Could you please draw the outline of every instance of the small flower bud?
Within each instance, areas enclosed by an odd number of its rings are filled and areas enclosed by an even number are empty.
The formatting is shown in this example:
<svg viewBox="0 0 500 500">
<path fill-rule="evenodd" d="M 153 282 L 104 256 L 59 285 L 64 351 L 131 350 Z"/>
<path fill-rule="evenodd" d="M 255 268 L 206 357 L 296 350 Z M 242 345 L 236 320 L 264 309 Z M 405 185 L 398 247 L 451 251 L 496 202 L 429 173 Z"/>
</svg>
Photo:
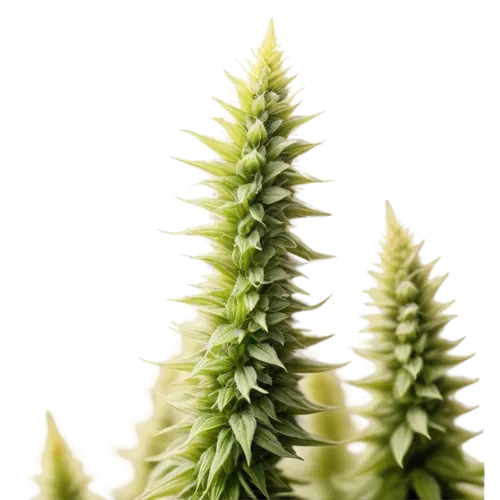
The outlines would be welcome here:
<svg viewBox="0 0 500 500">
<path fill-rule="evenodd" d="M 266 106 L 265 97 L 263 93 L 255 98 L 252 104 L 252 113 L 256 118 L 260 117 L 260 116 L 266 108 Z"/>
<path fill-rule="evenodd" d="M 257 119 L 254 123 L 250 128 L 247 135 L 247 140 L 251 145 L 256 146 L 267 139 L 268 135 L 264 125 L 261 120 Z"/>
<path fill-rule="evenodd" d="M 418 290 L 414 284 L 410 280 L 405 280 L 398 285 L 396 289 L 396 296 L 399 302 L 404 303 L 412 301 L 418 294 Z"/>
</svg>

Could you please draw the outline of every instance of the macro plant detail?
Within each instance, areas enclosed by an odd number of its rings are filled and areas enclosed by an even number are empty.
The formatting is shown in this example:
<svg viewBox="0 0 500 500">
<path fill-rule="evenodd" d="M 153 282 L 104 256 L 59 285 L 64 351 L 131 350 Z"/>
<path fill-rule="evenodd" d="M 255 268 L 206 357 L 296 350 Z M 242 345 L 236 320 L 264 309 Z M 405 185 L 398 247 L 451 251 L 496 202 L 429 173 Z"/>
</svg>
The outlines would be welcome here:
<svg viewBox="0 0 500 500">
<path fill-rule="evenodd" d="M 370 422 L 361 439 L 369 446 L 355 475 L 367 478 L 361 488 L 355 490 L 353 498 L 406 500 L 483 499 L 484 465 L 463 453 L 462 444 L 478 434 L 461 428 L 455 422 L 456 418 L 474 409 L 464 405 L 454 398 L 455 392 L 478 380 L 452 375 L 448 371 L 471 357 L 455 355 L 448 353 L 463 340 L 451 341 L 442 336 L 442 330 L 455 316 L 444 313 L 452 303 L 441 303 L 435 300 L 435 295 L 446 276 L 429 277 L 436 262 L 421 264 L 419 253 L 422 244 L 414 245 L 411 233 L 397 221 L 391 206 L 387 204 L 387 234 L 382 246 L 380 272 L 370 272 L 378 285 L 367 292 L 379 313 L 367 316 L 369 324 L 364 331 L 374 334 L 365 347 L 355 352 L 373 362 L 376 368 L 374 374 L 352 383 L 371 392 L 373 399 L 361 412 Z"/>
</svg>

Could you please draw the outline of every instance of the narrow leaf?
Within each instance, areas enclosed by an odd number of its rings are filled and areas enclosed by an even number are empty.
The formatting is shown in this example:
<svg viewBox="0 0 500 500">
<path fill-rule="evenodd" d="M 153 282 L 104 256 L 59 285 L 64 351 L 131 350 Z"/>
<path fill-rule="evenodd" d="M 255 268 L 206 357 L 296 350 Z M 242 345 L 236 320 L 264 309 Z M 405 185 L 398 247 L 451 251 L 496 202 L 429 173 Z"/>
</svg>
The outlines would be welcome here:
<svg viewBox="0 0 500 500">
<path fill-rule="evenodd" d="M 221 427 L 227 423 L 226 419 L 221 415 L 202 414 L 195 422 L 192 427 L 190 433 L 190 440 L 196 436 L 215 429 Z"/>
<path fill-rule="evenodd" d="M 413 377 L 416 381 L 418 375 L 422 369 L 423 365 L 423 360 L 420 356 L 416 356 L 418 357 L 413 358 L 408 362 L 404 365 L 404 367 Z"/>
<path fill-rule="evenodd" d="M 252 457 L 251 446 L 257 425 L 255 417 L 247 412 L 244 412 L 231 415 L 229 422 L 234 435 L 237 441 L 241 446 L 247 460 L 247 464 L 250 465 Z"/>
<path fill-rule="evenodd" d="M 230 429 L 223 429 L 219 434 L 217 441 L 216 449 L 215 454 L 213 461 L 211 465 L 207 486 L 208 489 L 211 485 L 211 484 L 216 477 L 218 471 L 222 468 L 229 457 L 234 443 L 234 438 L 232 433 Z"/>
<path fill-rule="evenodd" d="M 246 114 L 245 111 L 240 108 L 229 103 L 223 101 L 217 98 L 213 97 L 214 100 L 223 108 L 234 118 L 238 121 L 243 122 L 244 122 L 246 118 Z"/>
<path fill-rule="evenodd" d="M 236 145 L 210 137 L 200 134 L 196 133 L 192 131 L 184 130 L 186 132 L 195 137 L 215 152 L 222 158 L 227 161 L 236 163 L 240 158 L 241 153 Z"/>
<path fill-rule="evenodd" d="M 347 365 L 349 363 L 345 363 L 335 364 L 325 363 L 312 359 L 296 357 L 286 361 L 286 366 L 288 370 L 293 373 L 320 373 L 340 368 Z"/>
<path fill-rule="evenodd" d="M 260 422 L 269 427 L 272 428 L 273 426 L 270 421 L 268 416 L 265 412 L 261 406 L 256 406 L 258 405 L 254 404 L 248 407 L 247 411 L 252 415 Z"/>
<path fill-rule="evenodd" d="M 261 407 L 267 415 L 269 417 L 274 420 L 278 420 L 278 417 L 277 417 L 275 408 L 273 403 L 269 397 L 263 397 L 259 399 L 259 403 Z"/>
<path fill-rule="evenodd" d="M 210 351 L 213 347 L 227 343 L 243 334 L 245 332 L 231 324 L 227 324 L 225 325 L 220 325 L 213 333 L 207 346 L 207 350 Z"/>
<path fill-rule="evenodd" d="M 408 371 L 404 369 L 400 369 L 397 373 L 393 391 L 394 395 L 397 399 L 401 399 L 408 391 L 412 385 L 414 381 L 413 377 Z"/>
<path fill-rule="evenodd" d="M 421 434 L 425 436 L 430 439 L 428 432 L 428 416 L 426 412 L 420 407 L 416 406 L 409 409 L 407 416 L 407 421 L 410 427 L 413 431 Z"/>
<path fill-rule="evenodd" d="M 248 346 L 248 351 L 251 357 L 268 364 L 274 365 L 278 366 L 282 368 L 286 371 L 285 367 L 279 358 L 274 348 L 268 344 L 262 343 L 264 344 L 252 344 Z"/>
<path fill-rule="evenodd" d="M 266 313 L 260 310 L 255 310 L 252 315 L 252 319 L 256 322 L 258 326 L 267 332 L 268 328 L 266 320 Z"/>
<path fill-rule="evenodd" d="M 413 438 L 413 432 L 407 424 L 403 423 L 398 426 L 391 436 L 390 441 L 390 445 L 395 459 L 399 466 L 403 468 L 403 460 L 412 442 Z"/>
<path fill-rule="evenodd" d="M 280 187 L 275 186 L 275 187 L 266 188 L 261 191 L 260 196 L 261 202 L 266 205 L 272 204 L 277 202 L 285 198 L 291 194 L 291 191 Z"/>
<path fill-rule="evenodd" d="M 439 391 L 435 384 L 427 385 L 423 385 L 417 384 L 416 387 L 416 392 L 417 396 L 428 399 L 443 399 L 442 396 Z"/>
<path fill-rule="evenodd" d="M 265 277 L 266 283 L 272 283 L 276 281 L 283 280 L 289 278 L 288 274 L 282 269 L 278 267 L 276 268 L 271 269 L 265 273 Z"/>
<path fill-rule="evenodd" d="M 439 484 L 433 476 L 426 471 L 422 469 L 418 469 L 412 472 L 411 478 L 411 482 L 414 489 L 418 495 L 421 500 L 441 500 L 442 496 L 441 491 Z"/>
<path fill-rule="evenodd" d="M 264 468 L 264 464 L 261 462 L 257 462 L 250 467 L 248 466 L 244 466 L 245 471 L 259 491 L 264 495 L 266 499 L 270 498 L 267 490 L 266 479 L 266 472 Z"/>
<path fill-rule="evenodd" d="M 269 392 L 261 388 L 257 384 L 257 374 L 255 370 L 252 366 L 246 366 L 235 371 L 235 382 L 238 389 L 242 396 L 250 403 L 250 391 L 253 389 L 263 393 Z"/>
<path fill-rule="evenodd" d="M 195 474 L 197 478 L 198 487 L 206 484 L 212 463 L 215 456 L 215 450 L 216 446 L 214 445 L 204 451 L 200 457 L 196 466 L 195 470 Z"/>
<path fill-rule="evenodd" d="M 268 430 L 263 428 L 259 428 L 255 434 L 255 441 L 257 445 L 279 457 L 288 458 L 302 459 L 295 454 L 288 451 L 284 448 L 276 436 L 272 432 Z"/>
<path fill-rule="evenodd" d="M 398 344 L 394 350 L 394 353 L 398 361 L 403 364 L 407 362 L 411 354 L 412 350 L 412 348 L 410 344 Z"/>
<path fill-rule="evenodd" d="M 219 410 L 219 411 L 223 411 L 225 407 L 229 404 L 236 395 L 235 389 L 232 387 L 221 388 L 218 392 L 217 399 L 215 405 Z"/>
</svg>

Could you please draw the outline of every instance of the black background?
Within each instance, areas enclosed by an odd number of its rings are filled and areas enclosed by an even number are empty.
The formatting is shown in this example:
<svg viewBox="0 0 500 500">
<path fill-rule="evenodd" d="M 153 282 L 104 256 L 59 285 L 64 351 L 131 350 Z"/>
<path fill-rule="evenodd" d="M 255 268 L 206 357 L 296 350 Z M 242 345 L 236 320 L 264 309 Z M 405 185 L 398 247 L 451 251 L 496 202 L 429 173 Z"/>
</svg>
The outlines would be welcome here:
<svg viewBox="0 0 500 500">
<path fill-rule="evenodd" d="M 457 279 L 450 282 L 449 295 L 465 295 L 465 304 L 456 308 L 466 313 L 458 326 L 472 328 L 474 344 L 480 344 L 481 360 L 473 362 L 485 376 L 490 375 L 489 358 L 491 328 L 485 320 L 485 312 L 495 310 L 491 284 L 494 225 L 490 205 L 492 168 L 485 155 L 483 140 L 478 128 L 483 110 L 477 78 L 481 67 L 467 31 L 430 15 L 420 27 L 409 30 L 406 21 L 382 28 L 369 22 L 368 15 L 343 17 L 338 10 L 281 8 L 281 30 L 289 32 L 288 45 L 296 48 L 296 61 L 304 66 L 305 79 L 312 80 L 313 102 L 329 104 L 328 119 L 311 135 L 337 136 L 337 144 L 329 146 L 329 153 L 314 153 L 310 167 L 321 169 L 321 175 L 344 175 L 346 184 L 337 186 L 337 193 L 315 193 L 315 199 L 327 198 L 335 209 L 337 225 L 308 225 L 321 246 L 345 248 L 345 265 L 324 266 L 314 275 L 313 294 L 321 287 L 337 288 L 337 305 L 330 305 L 324 321 L 348 332 L 360 324 L 350 319 L 360 302 L 351 290 L 360 286 L 360 264 L 366 261 L 368 240 L 375 240 L 376 200 L 391 192 L 394 199 L 401 199 L 401 211 L 419 231 L 433 232 L 432 244 L 457 265 Z M 175 201 L 168 201 L 168 191 L 184 191 L 183 169 L 168 169 L 166 160 L 149 170 L 147 186 L 134 201 L 143 229 L 132 237 L 125 227 L 122 239 L 105 255 L 92 247 L 67 270 L 83 281 L 87 274 L 97 276 L 84 300 L 69 301 L 55 323 L 53 308 L 36 312 L 51 329 L 51 335 L 33 338 L 34 353 L 26 371 L 37 380 L 24 403 L 22 453 L 24 463 L 31 464 L 31 440 L 39 439 L 39 409 L 53 406 L 65 420 L 65 429 L 97 458 L 97 468 L 108 480 L 118 479 L 119 465 L 104 464 L 103 442 L 127 438 L 127 419 L 141 403 L 136 401 L 135 384 L 143 382 L 143 370 L 135 368 L 136 351 L 167 351 L 167 339 L 158 335 L 158 321 L 176 306 L 158 304 L 158 295 L 173 295 L 199 267 L 174 264 L 176 241 L 149 242 L 149 222 L 191 223 L 192 209 L 176 208 Z M 222 85 L 215 77 L 215 63 L 226 64 L 263 28 L 263 8 L 249 7 L 243 12 L 197 6 L 169 16 L 159 26 L 150 50 L 155 54 L 153 80 L 143 87 L 159 97 L 146 125 L 152 139 L 159 131 L 160 151 L 173 152 L 199 151 L 199 146 L 185 146 L 174 130 L 175 120 L 192 119 L 194 128 L 206 127 L 213 105 L 207 104 L 207 89 Z M 490 422 L 489 385 L 481 385 L 481 417 L 473 417 L 476 425 Z M 487 441 L 481 441 L 481 455 L 490 455 Z M 342 352 L 332 352 L 330 357 L 344 357 Z M 152 159 L 155 141 L 148 144 Z"/>
</svg>

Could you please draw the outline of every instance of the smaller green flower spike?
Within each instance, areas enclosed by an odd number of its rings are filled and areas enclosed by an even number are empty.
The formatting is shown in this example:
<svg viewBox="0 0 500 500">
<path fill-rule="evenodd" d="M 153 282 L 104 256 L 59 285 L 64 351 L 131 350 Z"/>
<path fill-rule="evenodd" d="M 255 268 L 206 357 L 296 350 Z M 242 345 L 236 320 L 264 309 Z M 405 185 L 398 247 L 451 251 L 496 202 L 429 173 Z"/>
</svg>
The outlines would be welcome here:
<svg viewBox="0 0 500 500">
<path fill-rule="evenodd" d="M 441 335 L 443 329 L 455 316 L 443 313 L 452 304 L 436 302 L 434 296 L 447 276 L 430 277 L 435 261 L 429 264 L 422 264 L 418 255 L 422 244 L 416 245 L 410 232 L 398 222 L 390 205 L 387 202 L 387 234 L 382 246 L 380 272 L 370 272 L 378 286 L 367 291 L 379 313 L 367 316 L 369 324 L 365 331 L 374 334 L 366 348 L 355 351 L 376 365 L 375 373 L 352 384 L 372 392 L 373 399 L 360 413 L 370 421 L 362 439 L 368 445 L 357 473 L 357 481 L 353 481 L 353 486 L 361 485 L 352 498 L 372 500 L 404 500 L 483 499 L 484 465 L 467 456 L 462 449 L 462 444 L 477 435 L 456 425 L 455 418 L 474 409 L 464 405 L 453 397 L 456 391 L 477 381 L 448 373 L 450 369 L 471 357 L 448 353 L 461 342 L 449 340 Z M 365 484 L 358 475 L 367 477 Z"/>
<path fill-rule="evenodd" d="M 87 487 L 90 481 L 90 479 L 84 475 L 81 464 L 74 458 L 69 448 L 59 432 L 51 414 L 47 412 L 47 421 L 48 431 L 45 449 L 42 458 L 42 474 L 36 479 L 40 487 L 40 493 L 36 500 L 103 500 L 89 491 Z"/>
</svg>

